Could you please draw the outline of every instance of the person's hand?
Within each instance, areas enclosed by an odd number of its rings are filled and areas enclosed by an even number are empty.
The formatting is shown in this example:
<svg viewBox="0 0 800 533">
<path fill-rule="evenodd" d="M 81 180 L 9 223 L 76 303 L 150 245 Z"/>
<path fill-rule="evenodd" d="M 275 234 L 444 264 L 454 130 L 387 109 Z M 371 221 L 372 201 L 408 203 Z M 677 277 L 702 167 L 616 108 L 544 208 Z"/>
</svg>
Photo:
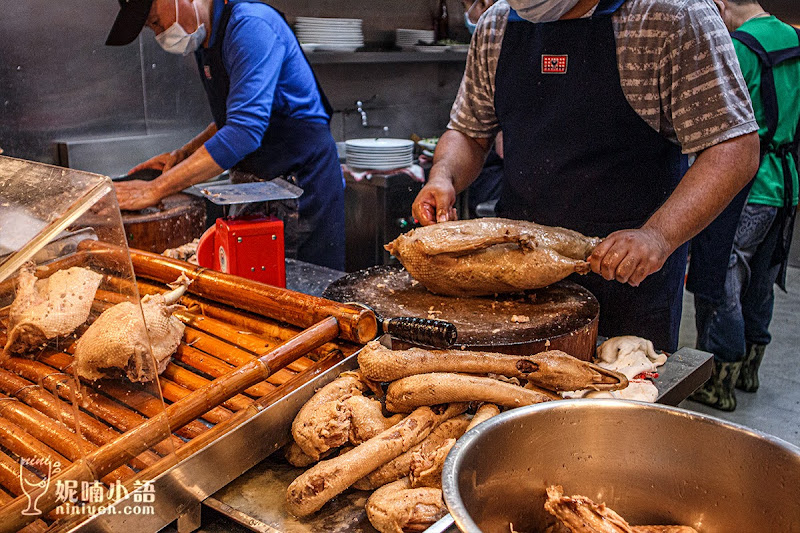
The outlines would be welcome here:
<svg viewBox="0 0 800 533">
<path fill-rule="evenodd" d="M 631 230 L 623 230 L 612 233 L 597 246 L 589 258 L 592 270 L 607 280 L 615 280 L 636 287 L 649 275 L 660 270 L 672 251 L 664 238 L 658 231 L 646 228 Z"/>
<path fill-rule="evenodd" d="M 156 188 L 151 182 L 139 180 L 133 180 L 131 181 L 114 183 L 120 210 L 140 210 L 157 204 L 161 199 Z"/>
<path fill-rule="evenodd" d="M 179 163 L 186 159 L 186 155 L 182 149 L 177 149 L 170 152 L 166 152 L 158 155 L 136 166 L 129 170 L 128 174 L 132 174 L 141 170 L 148 169 L 153 169 L 162 171 L 162 173 L 167 171 Z"/>
<path fill-rule="evenodd" d="M 412 215 L 424 226 L 430 225 L 439 222 L 443 222 L 451 220 L 457 220 L 457 215 L 454 207 L 456 195 L 455 188 L 450 180 L 431 178 L 418 194 L 412 205 Z"/>
</svg>

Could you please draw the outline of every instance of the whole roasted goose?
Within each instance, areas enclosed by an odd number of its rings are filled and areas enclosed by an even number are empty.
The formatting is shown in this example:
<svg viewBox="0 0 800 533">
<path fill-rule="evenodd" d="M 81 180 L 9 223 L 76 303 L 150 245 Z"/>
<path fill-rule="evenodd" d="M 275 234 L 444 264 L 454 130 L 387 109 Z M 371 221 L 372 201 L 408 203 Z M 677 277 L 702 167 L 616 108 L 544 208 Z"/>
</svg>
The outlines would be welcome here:
<svg viewBox="0 0 800 533">
<path fill-rule="evenodd" d="M 587 259 L 600 240 L 564 228 L 543 226 L 531 222 L 494 218 L 446 222 L 411 230 L 385 246 L 386 250 L 399 259 L 410 274 L 430 291 L 438 294 L 458 296 L 473 295 L 485 295 L 514 292 L 544 287 L 575 273 L 586 274 L 590 269 Z"/>
</svg>

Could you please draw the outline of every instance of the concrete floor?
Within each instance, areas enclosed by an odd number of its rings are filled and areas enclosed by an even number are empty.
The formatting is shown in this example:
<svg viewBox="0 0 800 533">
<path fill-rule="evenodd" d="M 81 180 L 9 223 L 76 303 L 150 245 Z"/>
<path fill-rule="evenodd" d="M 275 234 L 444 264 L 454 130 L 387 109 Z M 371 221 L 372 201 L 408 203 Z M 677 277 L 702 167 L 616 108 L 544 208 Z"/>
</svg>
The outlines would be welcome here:
<svg viewBox="0 0 800 533">
<path fill-rule="evenodd" d="M 773 339 L 767 350 L 759 374 L 761 385 L 758 393 L 747 393 L 736 390 L 737 408 L 733 413 L 726 413 L 689 400 L 683 402 L 679 407 L 704 413 L 733 422 L 776 436 L 796 445 L 800 445 L 800 362 L 800 268 L 790 268 L 787 279 L 788 294 L 776 288 L 776 299 L 773 318 L 770 329 Z M 693 296 L 687 292 L 684 296 L 684 306 L 679 345 L 694 347 L 696 338 L 694 319 Z"/>
</svg>

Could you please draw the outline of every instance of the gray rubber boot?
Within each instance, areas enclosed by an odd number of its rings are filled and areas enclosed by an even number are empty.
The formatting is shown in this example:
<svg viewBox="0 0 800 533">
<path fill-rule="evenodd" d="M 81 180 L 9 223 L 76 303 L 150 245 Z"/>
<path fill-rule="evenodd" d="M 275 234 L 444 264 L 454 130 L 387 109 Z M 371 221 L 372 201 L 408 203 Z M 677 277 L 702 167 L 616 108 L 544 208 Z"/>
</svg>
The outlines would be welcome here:
<svg viewBox="0 0 800 533">
<path fill-rule="evenodd" d="M 696 401 L 720 410 L 729 412 L 736 410 L 736 399 L 734 390 L 739 376 L 742 365 L 742 362 L 721 362 L 714 360 L 714 369 L 711 377 L 703 386 L 690 396 L 691 400 Z"/>
<path fill-rule="evenodd" d="M 747 349 L 739 377 L 736 383 L 736 388 L 740 389 L 746 392 L 756 392 L 759 387 L 758 371 L 764 356 L 766 345 L 748 344 Z"/>
</svg>

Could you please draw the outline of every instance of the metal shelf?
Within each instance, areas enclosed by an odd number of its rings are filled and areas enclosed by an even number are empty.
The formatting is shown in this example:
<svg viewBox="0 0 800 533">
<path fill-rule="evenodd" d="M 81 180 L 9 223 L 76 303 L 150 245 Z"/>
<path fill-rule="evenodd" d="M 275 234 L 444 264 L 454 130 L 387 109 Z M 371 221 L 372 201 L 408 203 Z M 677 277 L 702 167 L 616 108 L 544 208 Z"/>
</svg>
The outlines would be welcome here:
<svg viewBox="0 0 800 533">
<path fill-rule="evenodd" d="M 366 64 L 389 63 L 420 63 L 443 62 L 466 62 L 467 52 L 450 51 L 438 52 L 398 51 L 372 51 L 340 52 L 322 52 L 316 51 L 307 54 L 309 61 L 312 65 L 333 64 Z"/>
</svg>

